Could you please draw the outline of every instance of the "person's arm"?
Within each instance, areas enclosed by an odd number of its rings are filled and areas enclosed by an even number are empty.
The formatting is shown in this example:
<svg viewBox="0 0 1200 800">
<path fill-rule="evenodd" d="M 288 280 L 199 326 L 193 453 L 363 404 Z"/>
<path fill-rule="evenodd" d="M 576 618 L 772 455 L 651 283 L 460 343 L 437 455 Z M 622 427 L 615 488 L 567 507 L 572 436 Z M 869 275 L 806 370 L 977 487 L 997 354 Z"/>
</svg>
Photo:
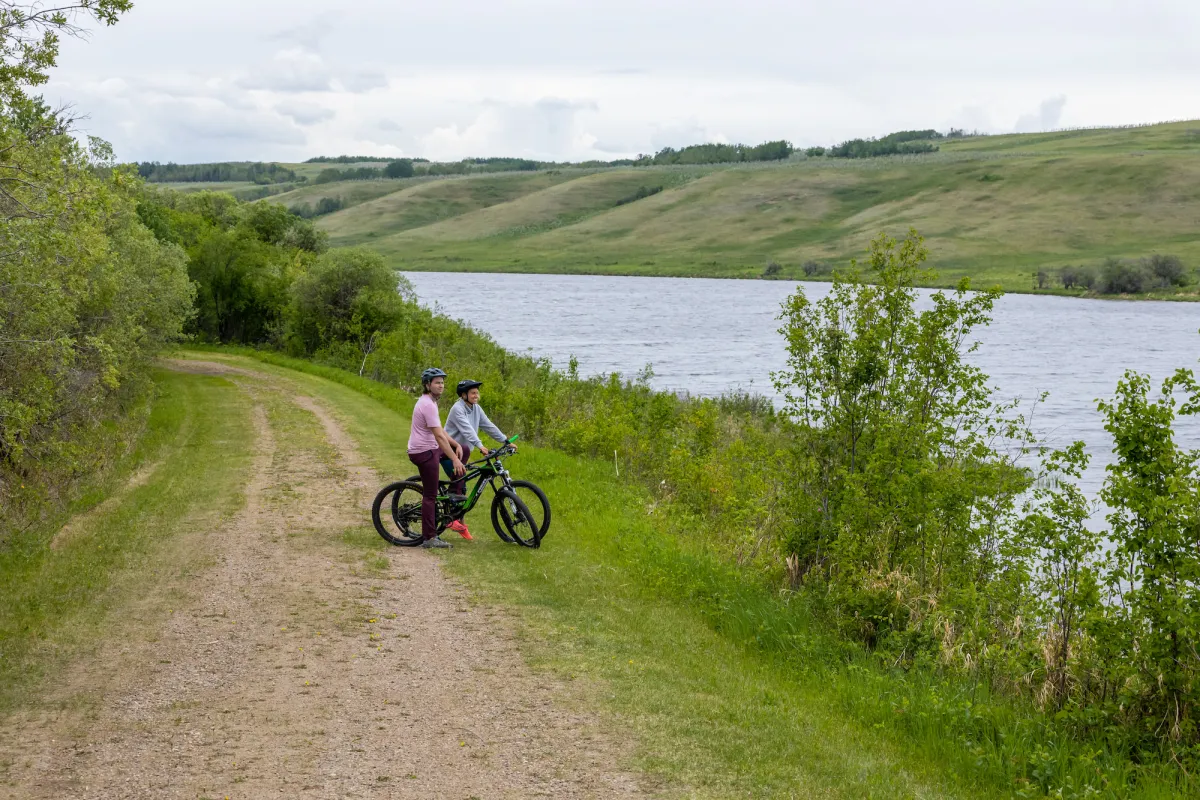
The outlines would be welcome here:
<svg viewBox="0 0 1200 800">
<path fill-rule="evenodd" d="M 443 453 L 451 460 L 454 469 L 455 475 L 461 475 L 465 473 L 465 468 L 461 462 L 456 443 L 453 442 L 446 433 L 444 429 L 440 427 L 431 427 L 431 430 Z"/>
<path fill-rule="evenodd" d="M 485 432 L 497 442 L 503 444 L 507 438 L 503 432 L 490 420 L 480 405 L 478 409 L 480 417 L 480 423 L 479 428 Z"/>
</svg>

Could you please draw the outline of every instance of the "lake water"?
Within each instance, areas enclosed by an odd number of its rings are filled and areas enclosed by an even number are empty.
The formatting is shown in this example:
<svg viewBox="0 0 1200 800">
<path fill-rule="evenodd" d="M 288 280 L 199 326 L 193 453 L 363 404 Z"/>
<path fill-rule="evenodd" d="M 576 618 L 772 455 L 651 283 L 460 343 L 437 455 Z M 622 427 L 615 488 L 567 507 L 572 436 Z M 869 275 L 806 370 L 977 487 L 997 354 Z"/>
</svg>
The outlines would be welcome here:
<svg viewBox="0 0 1200 800">
<path fill-rule="evenodd" d="M 578 359 L 581 375 L 616 373 L 633 377 L 647 364 L 653 365 L 653 386 L 707 396 L 741 388 L 775 397 L 769 373 L 784 367 L 785 351 L 776 316 L 783 300 L 800 285 L 812 300 L 827 294 L 828 284 L 779 281 L 503 274 L 420 273 L 407 273 L 422 302 L 485 331 L 510 350 L 549 358 L 556 368 L 565 369 L 572 355 Z M 1200 304 L 1090 300 L 1049 296 L 1008 295 L 998 301 L 991 326 L 978 330 L 979 350 L 969 358 L 990 376 L 999 400 L 1021 397 L 1030 402 L 1045 390 L 1050 396 L 1037 410 L 1034 429 L 1053 447 L 1084 439 L 1094 460 L 1083 485 L 1093 497 L 1099 488 L 1112 446 L 1096 408 L 1096 398 L 1109 397 L 1127 367 L 1150 373 L 1157 382 L 1180 367 L 1195 367 L 1200 356 Z M 1178 424 L 1179 441 L 1187 447 L 1200 447 L 1200 420 L 1186 419 Z M 465 293 L 477 301 L 463 304 Z"/>
</svg>

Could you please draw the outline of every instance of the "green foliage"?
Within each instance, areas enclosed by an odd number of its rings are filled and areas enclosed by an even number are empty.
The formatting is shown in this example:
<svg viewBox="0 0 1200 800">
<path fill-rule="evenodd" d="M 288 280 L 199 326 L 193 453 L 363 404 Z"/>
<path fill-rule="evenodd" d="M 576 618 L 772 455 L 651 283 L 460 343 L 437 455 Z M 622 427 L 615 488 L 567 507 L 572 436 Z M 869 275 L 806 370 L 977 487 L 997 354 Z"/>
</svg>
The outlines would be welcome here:
<svg viewBox="0 0 1200 800">
<path fill-rule="evenodd" d="M 1025 598 L 1029 617 L 1040 637 L 1031 640 L 1033 651 L 1026 661 L 1039 704 L 1055 711 L 1080 696 L 1079 680 L 1091 665 L 1087 662 L 1094 650 L 1087 631 L 1100 608 L 1097 556 L 1101 545 L 1101 536 L 1086 527 L 1093 508 L 1076 483 L 1089 462 L 1082 442 L 1074 442 L 1069 448 L 1051 453 L 1044 462 L 1044 472 L 1032 490 L 1017 531 L 1023 560 L 1029 565 L 1030 579 Z"/>
<path fill-rule="evenodd" d="M 1200 411 L 1200 390 L 1191 372 L 1182 369 L 1163 383 L 1161 397 L 1151 400 L 1149 377 L 1130 371 L 1118 384 L 1115 398 L 1098 404 L 1115 443 L 1116 463 L 1109 466 L 1102 498 L 1109 507 L 1110 539 L 1114 547 L 1104 566 L 1104 583 L 1109 596 L 1103 620 L 1096 625 L 1096 638 L 1103 667 L 1103 686 L 1100 695 L 1110 713 L 1129 722 L 1135 736 L 1168 741 L 1185 752 L 1200 747 L 1200 609 L 1200 451 L 1181 449 L 1174 439 L 1173 424 L 1177 414 L 1176 391 L 1190 395 L 1179 412 L 1192 415 Z"/>
<path fill-rule="evenodd" d="M 107 25 L 114 25 L 121 15 L 132 8 L 131 0 L 69 0 L 61 5 L 46 8 L 42 3 L 31 3 L 23 5 L 7 2 L 0 8 L 0 94 L 6 102 L 23 95 L 25 87 L 43 85 L 48 79 L 48 70 L 56 65 L 61 34 L 80 35 L 81 29 L 74 22 L 80 18 L 90 18 Z"/>
<path fill-rule="evenodd" d="M 1109 258 L 1103 264 L 1100 271 L 1099 292 L 1106 294 L 1136 294 L 1145 291 L 1149 284 L 1147 272 L 1141 264 L 1115 258 Z"/>
<path fill-rule="evenodd" d="M 869 267 L 875 285 L 865 283 L 859 269 L 836 274 L 829 295 L 813 304 L 800 289 L 785 304 L 781 317 L 788 353 L 787 368 L 773 377 L 799 430 L 790 459 L 796 474 L 790 513 L 795 522 L 786 545 L 794 557 L 795 582 L 808 583 L 830 598 L 833 615 L 871 646 L 888 636 L 946 624 L 964 625 L 980 611 L 977 598 L 961 589 L 1000 574 L 1002 555 L 994 538 L 996 521 L 1008 511 L 1026 482 L 1009 457 L 997 452 L 990 444 L 999 436 L 1021 441 L 1021 419 L 1006 416 L 1013 409 L 992 404 L 985 374 L 963 360 L 971 330 L 987 323 L 998 292 L 969 292 L 965 280 L 953 294 L 934 293 L 932 310 L 917 313 L 915 284 L 924 276 L 925 247 L 914 231 L 901 245 L 883 235 L 873 242 Z"/>
<path fill-rule="evenodd" d="M 346 343 L 354 344 L 364 358 L 370 353 L 378 336 L 396 327 L 415 300 L 411 285 L 393 270 L 374 252 L 360 248 L 348 248 L 326 252 L 295 278 L 289 289 L 290 301 L 287 318 L 287 335 L 291 350 L 301 354 L 311 354 L 323 349 L 335 349 Z"/>
<path fill-rule="evenodd" d="M 321 197 L 315 207 L 307 204 L 290 206 L 288 210 L 291 214 L 304 219 L 309 219 L 333 213 L 345 207 L 345 203 L 341 197 Z"/>
<path fill-rule="evenodd" d="M 414 174 L 413 161 L 410 159 L 402 159 L 389 162 L 384 169 L 384 177 L 391 178 L 411 178 Z"/>
<path fill-rule="evenodd" d="M 648 187 L 642 185 L 637 191 L 632 194 L 617 200 L 614 206 L 621 206 L 659 193 L 665 188 L 661 185 Z"/>
<path fill-rule="evenodd" d="M 356 156 L 342 155 L 337 157 L 321 156 L 308 159 L 303 163 L 333 163 L 346 164 L 376 162 L 386 163 L 394 161 L 391 157 L 369 156 Z M 412 159 L 416 161 L 422 161 L 425 159 Z"/>
<path fill-rule="evenodd" d="M 385 175 L 385 170 L 373 167 L 361 167 L 341 170 L 334 168 L 322 169 L 312 183 L 321 184 L 343 181 L 364 180 L 376 180 L 382 177 L 392 177 Z"/>
<path fill-rule="evenodd" d="M 229 195 L 209 192 L 188 193 L 146 190 L 137 209 L 140 217 L 161 241 L 179 245 L 188 255 L 188 273 L 196 288 L 196 315 L 188 329 L 204 340 L 243 343 L 263 342 L 277 334 L 288 299 L 286 294 L 294 273 L 326 248 L 324 235 L 314 229 L 311 223 L 289 213 L 282 205 L 262 202 L 241 205 Z"/>
<path fill-rule="evenodd" d="M 906 155 L 932 153 L 938 150 L 938 146 L 929 141 L 914 141 L 906 139 L 893 140 L 887 137 L 880 139 L 851 139 L 828 149 L 828 156 L 835 158 L 870 158 L 893 155 Z"/>
<path fill-rule="evenodd" d="M 147 181 L 153 183 L 198 182 L 249 182 L 264 185 L 302 181 L 293 170 L 276 163 L 248 162 L 232 162 L 182 165 L 173 163 L 142 162 L 137 165 L 138 174 Z"/>
<path fill-rule="evenodd" d="M 137 178 L 113 165 L 109 145 L 93 138 L 86 149 L 73 136 L 70 121 L 24 93 L 26 87 L 43 83 L 57 55 L 58 33 L 77 33 L 72 20 L 86 15 L 111 24 L 129 3 L 99 0 L 53 9 L 4 7 L 0 12 L 0 200 L 0 428 L 0 547 L 13 546 L 21 534 L 61 507 L 79 481 L 104 468 L 129 431 L 120 425 L 121 417 L 139 403 L 147 362 L 164 344 L 178 337 L 191 309 L 192 294 L 181 249 L 159 243 L 136 215 Z"/>
<path fill-rule="evenodd" d="M 709 164 L 739 162 L 772 161 L 784 160 L 791 156 L 794 149 L 790 142 L 782 140 L 768 142 L 755 146 L 718 144 L 714 143 L 688 146 L 677 150 L 670 147 L 663 148 L 652 157 L 642 157 L 636 163 L 640 165 L 697 164 Z"/>
</svg>

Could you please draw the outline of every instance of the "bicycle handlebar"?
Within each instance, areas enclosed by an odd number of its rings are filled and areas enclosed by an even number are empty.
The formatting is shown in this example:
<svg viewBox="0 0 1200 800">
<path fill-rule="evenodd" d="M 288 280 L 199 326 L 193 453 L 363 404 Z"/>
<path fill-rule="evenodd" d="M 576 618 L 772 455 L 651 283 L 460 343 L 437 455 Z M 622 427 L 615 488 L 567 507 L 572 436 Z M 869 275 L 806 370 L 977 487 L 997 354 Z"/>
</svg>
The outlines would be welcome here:
<svg viewBox="0 0 1200 800">
<path fill-rule="evenodd" d="M 516 452 L 511 443 L 518 438 L 515 434 L 498 448 L 490 451 L 488 455 L 478 460 L 464 464 L 464 467 L 471 467 L 477 465 L 484 464 L 498 457 L 503 457 Z"/>
</svg>

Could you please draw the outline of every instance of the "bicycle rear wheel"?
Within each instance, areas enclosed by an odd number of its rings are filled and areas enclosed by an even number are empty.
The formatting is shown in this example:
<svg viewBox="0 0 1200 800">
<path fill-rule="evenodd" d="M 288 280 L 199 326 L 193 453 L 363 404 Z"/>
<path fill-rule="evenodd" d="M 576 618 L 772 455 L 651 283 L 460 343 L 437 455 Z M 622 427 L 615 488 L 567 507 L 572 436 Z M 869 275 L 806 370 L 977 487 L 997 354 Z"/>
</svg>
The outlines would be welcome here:
<svg viewBox="0 0 1200 800">
<path fill-rule="evenodd" d="M 508 488 L 498 490 L 492 504 L 492 520 L 497 533 L 504 539 L 506 534 L 519 544 L 532 548 L 540 547 L 540 530 L 534 516 L 522 498 Z"/>
<path fill-rule="evenodd" d="M 376 496 L 372 505 L 372 520 L 379 535 L 393 545 L 410 547 L 419 545 L 422 540 L 422 506 L 423 488 L 419 482 L 402 481 L 391 484 L 383 488 Z"/>
</svg>

